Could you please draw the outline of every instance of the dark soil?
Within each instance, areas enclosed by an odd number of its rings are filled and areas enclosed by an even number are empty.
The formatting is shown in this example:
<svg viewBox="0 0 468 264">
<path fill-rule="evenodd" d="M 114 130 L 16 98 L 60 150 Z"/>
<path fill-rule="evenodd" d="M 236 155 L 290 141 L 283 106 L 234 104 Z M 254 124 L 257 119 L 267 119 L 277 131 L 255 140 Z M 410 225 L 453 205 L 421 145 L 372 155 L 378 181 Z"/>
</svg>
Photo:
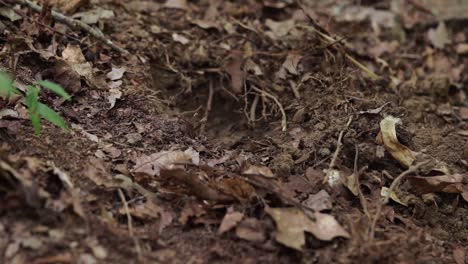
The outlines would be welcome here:
<svg viewBox="0 0 468 264">
<path fill-rule="evenodd" d="M 0 160 L 4 165 L 0 166 L 0 256 L 4 263 L 372 263 L 461 263 L 468 260 L 468 148 L 467 53 L 457 52 L 456 46 L 467 42 L 468 34 L 465 18 L 448 20 L 451 43 L 437 49 L 427 36 L 428 30 L 437 27 L 438 20 L 409 4 L 398 16 L 402 27 L 399 32 L 381 25 L 377 31 L 369 21 L 345 21 L 331 12 L 336 1 L 319 1 L 304 7 L 316 21 L 312 22 L 294 1 L 191 1 L 183 8 L 168 8 L 163 1 L 128 1 L 100 0 L 81 7 L 79 11 L 101 8 L 114 11 L 115 17 L 98 22 L 105 35 L 130 52 L 127 56 L 117 52 L 77 30 L 66 30 L 65 35 L 43 28 L 48 19 L 23 7 L 21 11 L 37 23 L 26 24 L 26 18 L 13 22 L 2 17 L 5 28 L 1 37 L 1 67 L 20 83 L 31 83 L 38 78 L 47 78 L 60 84 L 72 94 L 74 100 L 65 103 L 48 93 L 41 94 L 41 100 L 58 111 L 71 127 L 67 132 L 43 121 L 43 135 L 36 136 L 21 102 L 0 105 L 20 113 L 19 117 L 0 117 Z M 276 242 L 277 224 L 266 211 L 266 207 L 301 207 L 310 196 L 322 190 L 327 191 L 332 206 L 322 211 L 333 216 L 349 234 L 349 238 L 338 237 L 326 242 L 306 232 L 306 242 L 301 251 Z M 389 154 L 378 140 L 381 120 L 390 115 L 401 118 L 402 124 L 396 130 L 401 143 L 432 163 L 404 178 L 395 193 L 406 206 L 392 200 L 383 206 L 372 237 L 372 221 L 382 200 L 381 189 L 407 169 Z M 155 175 L 138 171 L 143 155 L 188 150 L 200 156 L 200 164 L 177 163 Z M 74 78 L 58 74 L 57 62 L 68 45 L 78 45 L 93 69 L 93 78 Z M 442 163 L 447 167 L 444 175 L 462 175 L 458 183 L 442 182 L 446 188 L 430 186 L 427 192 L 410 178 L 442 175 L 434 169 Z M 343 184 L 331 186 L 324 180 L 329 169 L 337 170 L 343 179 L 358 171 L 363 201 Z M 243 213 L 243 220 L 221 235 L 218 230 L 225 214 L 234 211 Z M 256 176 L 249 181 L 242 172 L 249 165 L 269 167 L 275 178 Z M 376 10 L 390 12 L 390 1 L 351 1 Z M 122 67 L 126 70 L 117 88 L 106 76 L 111 70 Z M 311 28 L 318 25 L 333 37 L 347 39 L 328 44 Z M 346 57 L 354 58 L 379 75 L 375 81 Z M 116 89 L 124 93 L 111 108 L 108 96 Z M 74 186 L 70 190 L 55 168 L 68 175 Z M 282 33 L 285 24 L 272 26 L 269 21 L 289 21 L 294 25 Z M 46 58 L 43 53 L 53 44 L 56 58 Z M 339 144 L 340 150 L 331 169 L 330 163 Z M 122 184 L 122 175 L 134 182 Z M 57 30 L 64 26 L 48 21 Z M 150 197 L 135 184 L 152 193 Z M 128 215 L 132 218 L 129 232 Z"/>
</svg>

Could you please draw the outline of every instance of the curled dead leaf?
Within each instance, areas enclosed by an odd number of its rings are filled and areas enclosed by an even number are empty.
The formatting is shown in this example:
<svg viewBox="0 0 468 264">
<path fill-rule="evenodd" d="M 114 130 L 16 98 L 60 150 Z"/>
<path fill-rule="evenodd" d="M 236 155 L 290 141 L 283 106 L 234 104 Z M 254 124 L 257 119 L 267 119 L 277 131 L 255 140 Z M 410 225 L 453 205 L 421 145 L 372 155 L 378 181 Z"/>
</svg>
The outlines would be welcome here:
<svg viewBox="0 0 468 264">
<path fill-rule="evenodd" d="M 381 130 L 378 136 L 378 141 L 380 138 L 383 143 L 386 150 L 397 160 L 404 166 L 409 168 L 414 161 L 415 157 L 413 153 L 410 149 L 399 142 L 397 137 L 396 130 L 396 124 L 400 122 L 401 120 L 392 116 L 386 116 L 380 123 L 380 128 Z"/>
</svg>

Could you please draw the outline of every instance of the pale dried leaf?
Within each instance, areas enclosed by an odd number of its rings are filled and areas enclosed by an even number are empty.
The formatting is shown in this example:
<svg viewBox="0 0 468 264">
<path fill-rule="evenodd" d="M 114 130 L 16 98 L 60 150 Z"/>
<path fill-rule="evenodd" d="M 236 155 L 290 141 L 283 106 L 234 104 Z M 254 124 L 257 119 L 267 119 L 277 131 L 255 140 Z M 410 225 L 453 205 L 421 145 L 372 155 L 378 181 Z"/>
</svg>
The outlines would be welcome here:
<svg viewBox="0 0 468 264">
<path fill-rule="evenodd" d="M 396 124 L 400 122 L 400 119 L 392 116 L 386 116 L 380 123 L 380 135 L 385 148 L 393 157 L 406 167 L 408 167 L 414 162 L 415 158 L 413 152 L 407 147 L 403 145 L 398 141 L 396 133 Z"/>
<path fill-rule="evenodd" d="M 126 70 L 126 68 L 124 67 L 112 67 L 112 70 L 105 76 L 109 79 L 113 81 L 120 80 L 123 76 Z"/>
<path fill-rule="evenodd" d="M 188 5 L 187 0 L 168 0 L 164 5 L 165 8 L 172 8 L 177 9 L 188 10 Z"/>
<path fill-rule="evenodd" d="M 218 230 L 218 234 L 222 234 L 230 230 L 236 226 L 241 221 L 244 216 L 244 214 L 240 212 L 233 211 L 233 212 L 227 212 L 223 219 Z"/>
<path fill-rule="evenodd" d="M 121 91 L 118 89 L 110 89 L 109 92 L 109 96 L 107 97 L 109 104 L 110 102 L 110 108 L 108 109 L 112 109 L 114 107 L 117 100 L 118 99 L 120 99 L 122 95 L 122 91 Z"/>
<path fill-rule="evenodd" d="M 437 28 L 435 29 L 430 29 L 428 32 L 428 37 L 432 44 L 437 48 L 442 49 L 444 48 L 446 44 L 450 44 L 451 42 L 444 22 L 443 21 L 439 23 Z"/>
<path fill-rule="evenodd" d="M 181 151 L 163 151 L 161 152 L 152 154 L 149 156 L 143 155 L 136 159 L 136 164 L 134 168 L 133 172 L 138 173 L 143 173 L 147 174 L 151 176 L 155 176 L 160 174 L 161 169 L 169 170 L 179 168 L 180 166 L 176 164 L 192 163 L 192 157 L 191 155 Z"/>
<path fill-rule="evenodd" d="M 314 235 L 319 240 L 329 241 L 336 237 L 342 237 L 349 238 L 349 234 L 336 220 L 333 216 L 326 214 L 318 213 L 314 213 L 315 222 L 312 220 L 297 208 L 272 208 L 268 207 L 264 210 L 275 220 L 277 227 L 276 240 L 284 245 L 297 250 L 301 250 L 305 243 L 305 236 L 304 232 L 308 232 Z"/>
<path fill-rule="evenodd" d="M 389 196 L 392 200 L 404 206 L 408 206 L 408 204 L 402 201 L 397 195 L 394 191 L 392 191 Z M 382 187 L 381 192 L 381 196 L 383 197 L 387 197 L 389 188 L 385 187 Z"/>
<path fill-rule="evenodd" d="M 276 178 L 276 177 L 273 173 L 268 167 L 259 165 L 248 165 L 242 170 L 241 174 L 244 175 L 259 175 L 268 178 Z"/>
<path fill-rule="evenodd" d="M 327 191 L 323 190 L 322 190 L 317 193 L 311 195 L 302 203 L 306 206 L 318 212 L 325 210 L 329 210 L 332 209 L 332 203 L 331 198 Z"/>
</svg>

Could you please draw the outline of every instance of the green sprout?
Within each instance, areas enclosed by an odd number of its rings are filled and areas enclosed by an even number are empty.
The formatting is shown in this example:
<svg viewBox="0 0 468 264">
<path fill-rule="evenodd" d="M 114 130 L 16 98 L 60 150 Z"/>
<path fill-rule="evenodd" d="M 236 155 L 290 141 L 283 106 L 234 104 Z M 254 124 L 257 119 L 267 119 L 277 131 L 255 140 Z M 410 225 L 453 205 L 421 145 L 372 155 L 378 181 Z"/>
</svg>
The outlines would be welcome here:
<svg viewBox="0 0 468 264">
<path fill-rule="evenodd" d="M 41 135 L 41 124 L 40 119 L 42 118 L 67 131 L 68 128 L 65 122 L 58 113 L 43 103 L 39 102 L 39 95 L 42 87 L 46 88 L 66 100 L 70 100 L 71 96 L 59 85 L 49 81 L 39 81 L 34 85 L 28 85 L 25 97 L 13 84 L 13 81 L 4 73 L 0 73 L 0 96 L 10 97 L 13 93 L 24 97 L 27 109 L 28 109 L 30 119 L 36 135 Z"/>
</svg>

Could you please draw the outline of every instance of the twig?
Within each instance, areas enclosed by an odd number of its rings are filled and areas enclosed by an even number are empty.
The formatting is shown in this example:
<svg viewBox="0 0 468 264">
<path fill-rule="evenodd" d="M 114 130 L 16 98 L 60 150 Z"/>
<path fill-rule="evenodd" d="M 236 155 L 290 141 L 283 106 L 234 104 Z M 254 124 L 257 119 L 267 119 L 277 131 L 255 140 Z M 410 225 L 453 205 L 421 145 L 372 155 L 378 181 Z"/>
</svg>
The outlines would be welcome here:
<svg viewBox="0 0 468 264">
<path fill-rule="evenodd" d="M 337 159 L 342 147 L 342 139 L 344 135 L 344 133 L 349 127 L 353 119 L 353 116 L 350 116 L 347 123 L 346 124 L 345 128 L 341 131 L 340 132 L 337 141 L 337 146 L 331 161 L 329 165 L 329 167 L 327 171 L 331 171 L 334 167 Z M 326 176 L 324 179 L 324 183 L 327 182 L 328 178 L 328 172 Z"/>
<path fill-rule="evenodd" d="M 368 210 L 367 202 L 364 196 L 360 187 L 360 182 L 359 177 L 363 170 L 367 169 L 367 166 L 366 166 L 359 170 L 357 169 L 358 165 L 358 161 L 359 151 L 358 146 L 359 145 L 355 144 L 355 150 L 354 169 L 355 183 L 357 188 L 358 194 L 359 200 L 360 198 L 361 205 L 366 216 L 367 216 L 370 222 L 372 219 Z"/>
<path fill-rule="evenodd" d="M 78 28 L 88 33 L 106 45 L 123 54 L 128 54 L 128 51 L 118 46 L 104 36 L 102 32 L 78 20 L 69 17 L 59 12 L 52 10 L 51 12 L 54 19 L 73 28 Z M 11 0 L 11 1 L 21 5 L 24 5 L 37 12 L 42 12 L 42 7 L 28 0 Z"/>
<path fill-rule="evenodd" d="M 134 235 L 133 227 L 132 222 L 132 218 L 129 209 L 128 204 L 123 193 L 121 189 L 119 188 L 118 190 L 119 196 L 123 204 L 125 212 L 127 217 L 127 221 L 129 233 L 129 235 L 133 238 L 135 246 L 135 249 L 137 253 L 139 259 L 142 260 L 142 254 L 140 245 L 138 240 Z"/>
<path fill-rule="evenodd" d="M 252 86 L 252 89 L 260 93 L 265 96 L 270 98 L 277 104 L 280 109 L 282 116 L 282 120 L 281 124 L 282 128 L 282 131 L 286 131 L 287 129 L 287 119 L 285 111 L 282 105 L 276 97 L 269 93 L 265 91 Z"/>
<path fill-rule="evenodd" d="M 397 177 L 395 179 L 392 183 L 388 189 L 386 194 L 385 194 L 384 198 L 377 209 L 377 211 L 375 215 L 370 229 L 369 236 L 369 240 L 373 240 L 374 238 L 376 225 L 379 218 L 380 217 L 383 205 L 387 204 L 389 201 L 391 193 L 392 193 L 399 182 L 406 176 L 414 172 L 415 172 L 421 167 L 425 165 L 431 161 L 425 161 L 416 164 L 412 166 L 405 171 L 403 172 Z"/>
<path fill-rule="evenodd" d="M 252 124 L 252 126 L 254 126 L 256 119 L 256 110 L 260 97 L 258 94 L 255 94 L 255 96 L 251 106 L 250 113 L 250 118 L 249 116 L 250 121 Z"/>
<path fill-rule="evenodd" d="M 206 106 L 205 112 L 203 117 L 201 120 L 201 124 L 200 131 L 201 133 L 205 132 L 207 121 L 208 123 L 209 113 L 211 112 L 213 99 L 214 93 L 213 82 L 211 79 L 209 82 L 209 92 L 207 101 Z"/>
</svg>

